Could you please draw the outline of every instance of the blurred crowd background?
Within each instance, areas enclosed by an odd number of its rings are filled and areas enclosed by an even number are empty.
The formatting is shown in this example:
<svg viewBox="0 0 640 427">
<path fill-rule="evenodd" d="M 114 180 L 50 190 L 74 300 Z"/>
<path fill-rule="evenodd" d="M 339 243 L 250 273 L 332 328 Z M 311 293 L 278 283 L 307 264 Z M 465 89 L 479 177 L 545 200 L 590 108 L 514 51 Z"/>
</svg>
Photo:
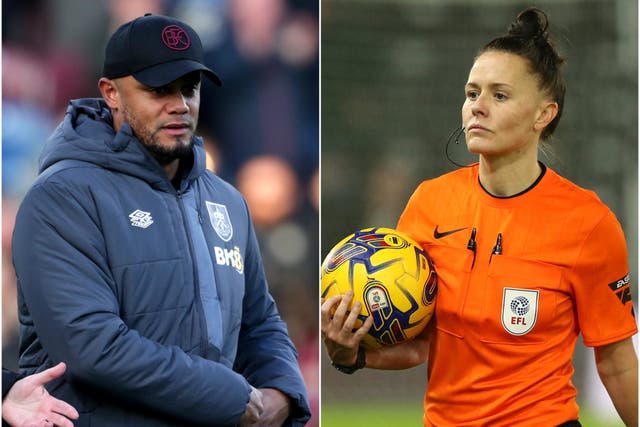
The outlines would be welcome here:
<svg viewBox="0 0 640 427">
<path fill-rule="evenodd" d="M 629 0 L 540 0 L 533 2 L 502 0 L 406 0 L 400 1 L 366 0 L 322 0 L 321 155 L 322 163 L 321 256 L 325 256 L 337 241 L 356 230 L 368 226 L 394 227 L 404 205 L 419 182 L 457 168 L 447 161 L 443 151 L 449 134 L 461 124 L 461 107 L 464 100 L 464 85 L 477 50 L 493 38 L 504 33 L 519 11 L 532 4 L 548 12 L 552 35 L 566 60 L 567 95 L 564 113 L 548 151 L 542 155 L 543 162 L 579 185 L 595 191 L 617 216 L 624 229 L 628 243 L 634 300 L 638 308 L 638 2 Z M 402 410 L 417 409 L 414 425 L 419 425 L 426 382 L 426 367 L 396 372 L 362 371 L 349 378 L 332 369 L 322 351 L 322 402 L 323 426 L 362 425 L 363 419 L 377 420 L 395 406 Z M 574 358 L 576 371 L 573 381 L 578 388 L 582 413 L 594 426 L 621 425 L 595 372 L 592 352 L 580 343 Z M 467 154 L 463 137 L 459 145 L 450 145 L 451 158 L 464 165 L 475 160 Z M 358 414 L 341 424 L 325 424 L 325 418 L 344 419 L 348 413 Z M 350 411 L 349 403 L 359 403 L 359 410 Z"/>
<path fill-rule="evenodd" d="M 42 145 L 63 117 L 70 99 L 100 96 L 96 84 L 101 75 L 104 50 L 108 38 L 118 26 L 147 12 L 174 16 L 192 26 L 199 34 L 205 48 L 207 65 L 219 74 L 224 82 L 223 88 L 215 88 L 205 79 L 202 89 L 199 134 L 204 136 L 209 159 L 208 166 L 237 187 L 247 199 L 256 227 L 270 287 L 300 355 L 299 361 L 308 387 L 314 415 L 309 425 L 318 425 L 318 326 L 317 309 L 319 172 L 318 110 L 319 64 L 319 0 L 3 0 L 2 6 L 2 367 L 17 369 L 18 331 L 15 276 L 11 261 L 11 237 L 16 211 L 22 198 L 37 174 L 37 160 Z"/>
<path fill-rule="evenodd" d="M 107 38 L 121 24 L 147 12 L 172 15 L 190 24 L 202 37 L 208 65 L 221 75 L 226 85 L 218 90 L 203 82 L 199 133 L 204 136 L 212 169 L 239 188 L 247 198 L 256 226 L 271 288 L 297 348 L 315 413 L 309 426 L 318 425 L 318 371 L 321 366 L 323 413 L 338 408 L 346 418 L 345 402 L 354 402 L 360 415 L 369 407 L 374 415 L 389 407 L 413 408 L 420 417 L 426 374 L 424 366 L 402 372 L 363 371 L 350 378 L 335 372 L 329 365 L 324 350 L 318 363 L 318 259 L 345 235 L 365 226 L 393 226 L 417 183 L 455 169 L 443 154 L 448 135 L 459 126 L 464 84 L 476 50 L 505 29 L 527 2 L 501 0 L 321 0 L 287 0 L 3 0 L 2 13 L 2 366 L 17 369 L 18 332 L 15 279 L 11 261 L 11 235 L 17 206 L 36 175 L 40 147 L 64 115 L 69 99 L 99 96 L 97 85 Z M 594 190 L 619 218 L 627 236 L 635 306 L 638 293 L 638 3 L 631 0 L 542 0 L 534 3 L 550 16 L 551 31 L 567 61 L 568 88 L 564 114 L 550 147 L 541 158 L 547 165 L 583 187 Z M 617 425 L 615 413 L 595 373 L 592 350 L 580 345 L 574 357 L 580 404 L 598 426 Z M 319 131 L 322 135 L 322 227 L 319 241 Z M 459 164 L 473 161 L 462 144 L 451 146 L 451 155 Z M 322 45 L 322 110 L 318 111 L 319 41 Z M 322 11 L 322 39 L 318 40 L 319 7 Z M 357 419 L 345 419 L 345 425 L 360 425 Z"/>
</svg>

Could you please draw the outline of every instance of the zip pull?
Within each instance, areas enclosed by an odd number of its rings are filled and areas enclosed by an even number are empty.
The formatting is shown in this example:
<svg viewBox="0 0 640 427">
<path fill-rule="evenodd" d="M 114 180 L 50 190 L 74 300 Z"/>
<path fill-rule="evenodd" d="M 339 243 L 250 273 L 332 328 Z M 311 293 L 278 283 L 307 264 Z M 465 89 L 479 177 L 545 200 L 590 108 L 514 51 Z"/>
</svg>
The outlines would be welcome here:
<svg viewBox="0 0 640 427">
<path fill-rule="evenodd" d="M 471 250 L 473 253 L 473 257 L 472 264 L 471 268 L 473 268 L 475 263 L 476 257 L 476 249 L 477 245 L 475 240 L 476 234 L 477 231 L 475 227 L 472 230 L 467 246 L 467 249 Z"/>
<path fill-rule="evenodd" d="M 493 256 L 494 255 L 501 255 L 502 253 L 502 234 L 498 232 L 496 243 L 492 251 L 490 258 L 490 263 Z"/>
</svg>

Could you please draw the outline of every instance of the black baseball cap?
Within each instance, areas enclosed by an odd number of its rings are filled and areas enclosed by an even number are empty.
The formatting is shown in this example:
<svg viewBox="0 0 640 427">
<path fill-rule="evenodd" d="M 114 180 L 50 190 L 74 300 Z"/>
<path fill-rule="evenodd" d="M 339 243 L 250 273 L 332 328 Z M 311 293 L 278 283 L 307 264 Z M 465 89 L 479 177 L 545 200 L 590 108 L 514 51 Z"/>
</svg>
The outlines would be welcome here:
<svg viewBox="0 0 640 427">
<path fill-rule="evenodd" d="M 201 41 L 196 32 L 188 25 L 176 19 L 160 15 L 146 14 L 119 27 L 109 40 L 105 50 L 105 58 L 103 70 L 103 76 L 111 79 L 131 75 L 140 82 L 151 87 L 160 87 L 170 83 L 184 75 L 194 71 L 200 71 L 218 86 L 222 86 L 222 82 L 219 76 L 210 69 L 204 65 L 204 56 Z"/>
</svg>

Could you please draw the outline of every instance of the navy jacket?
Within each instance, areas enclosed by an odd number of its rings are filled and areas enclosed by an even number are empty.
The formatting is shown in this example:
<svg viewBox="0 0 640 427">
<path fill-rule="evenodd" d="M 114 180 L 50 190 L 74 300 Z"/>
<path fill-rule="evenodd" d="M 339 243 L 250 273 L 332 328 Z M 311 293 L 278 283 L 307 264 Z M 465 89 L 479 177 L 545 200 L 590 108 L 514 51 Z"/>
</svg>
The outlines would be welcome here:
<svg viewBox="0 0 640 427">
<path fill-rule="evenodd" d="M 294 409 L 288 425 L 301 425 L 310 417 L 306 391 L 297 362 L 297 354 L 268 289 L 256 239 L 246 203 L 234 188 L 206 169 L 202 140 L 196 138 L 192 166 L 184 175 L 180 189 L 175 191 L 164 171 L 125 124 L 116 135 L 109 110 L 100 98 L 72 101 L 64 120 L 46 144 L 40 159 L 40 175 L 24 199 L 17 216 L 13 240 L 13 255 L 18 282 L 21 331 L 20 366 L 24 373 L 39 372 L 61 361 L 68 363 L 65 378 L 53 383 L 49 392 L 75 406 L 81 415 L 75 426 L 118 426 L 237 425 L 249 399 L 250 386 L 280 389 L 292 399 Z M 209 277 L 212 283 L 201 283 L 202 277 Z"/>
</svg>

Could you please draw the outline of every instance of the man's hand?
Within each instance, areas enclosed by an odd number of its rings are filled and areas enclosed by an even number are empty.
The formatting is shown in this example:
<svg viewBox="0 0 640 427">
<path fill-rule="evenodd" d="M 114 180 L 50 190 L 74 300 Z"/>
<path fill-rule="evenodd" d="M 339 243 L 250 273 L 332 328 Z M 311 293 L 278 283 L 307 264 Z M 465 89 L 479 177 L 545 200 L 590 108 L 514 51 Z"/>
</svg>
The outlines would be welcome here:
<svg viewBox="0 0 640 427">
<path fill-rule="evenodd" d="M 256 389 L 252 387 L 251 400 L 247 406 L 247 410 L 241 419 L 241 427 L 281 427 L 290 415 L 291 407 L 290 402 L 288 397 L 277 389 L 267 388 Z M 254 402 L 254 397 L 260 397 Z"/>
<path fill-rule="evenodd" d="M 267 388 L 262 388 L 261 391 L 263 396 L 264 410 L 257 423 L 253 424 L 256 426 L 263 427 L 281 427 L 290 414 L 291 407 L 290 402 L 288 397 L 277 389 Z"/>
<path fill-rule="evenodd" d="M 264 410 L 263 399 L 263 395 L 261 391 L 251 386 L 250 400 L 247 404 L 245 412 L 241 418 L 240 424 L 242 427 L 246 427 L 254 425 L 259 419 Z"/>
<path fill-rule="evenodd" d="M 70 419 L 76 420 L 79 416 L 76 409 L 67 403 L 51 396 L 44 387 L 45 384 L 63 375 L 67 366 L 62 362 L 57 365 L 42 372 L 24 378 L 16 382 L 11 388 L 2 403 L 2 415 L 4 420 L 13 427 L 23 427 L 42 426 L 51 427 L 55 425 L 61 427 L 74 427 Z"/>
</svg>

